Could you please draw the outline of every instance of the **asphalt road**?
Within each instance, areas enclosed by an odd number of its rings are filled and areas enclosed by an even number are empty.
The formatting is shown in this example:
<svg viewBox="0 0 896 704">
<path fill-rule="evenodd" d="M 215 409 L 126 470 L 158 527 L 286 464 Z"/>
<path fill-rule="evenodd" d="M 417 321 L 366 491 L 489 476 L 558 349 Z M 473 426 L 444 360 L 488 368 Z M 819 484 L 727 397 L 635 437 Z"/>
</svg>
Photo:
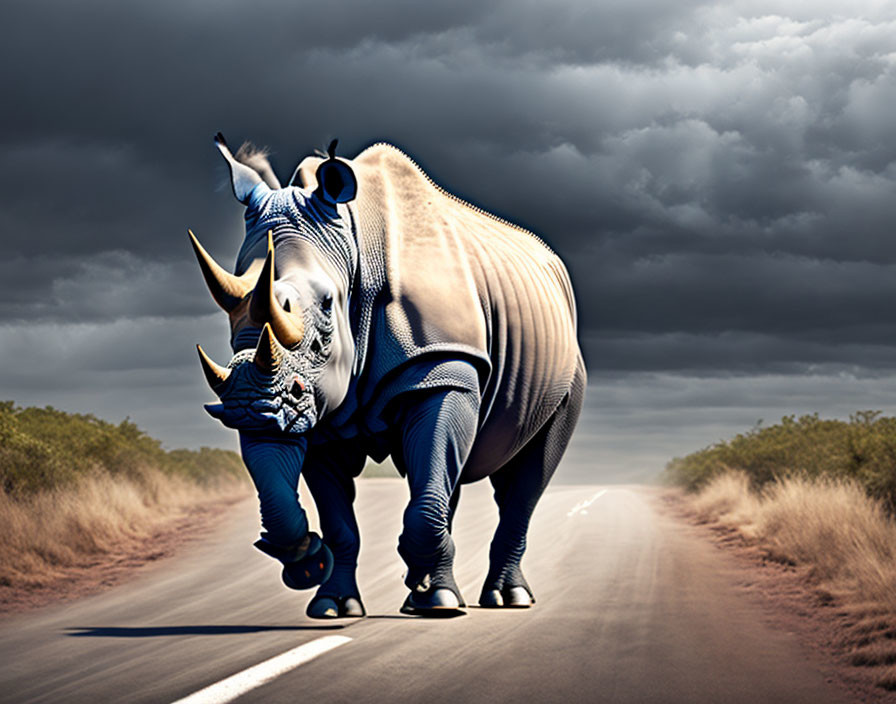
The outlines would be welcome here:
<svg viewBox="0 0 896 704">
<path fill-rule="evenodd" d="M 280 585 L 277 564 L 250 547 L 259 527 L 254 500 L 239 504 L 223 528 L 118 588 L 71 604 L 4 619 L 0 624 L 0 702 L 172 702 L 304 644 L 337 634 L 351 639 L 239 697 L 238 702 L 556 702 L 762 702 L 844 702 L 843 695 L 826 683 L 819 663 L 788 634 L 771 627 L 757 605 L 736 586 L 738 569 L 724 554 L 656 510 L 648 490 L 633 487 L 557 486 L 549 489 L 536 512 L 524 566 L 539 602 L 530 610 L 494 611 L 472 608 L 459 618 L 430 620 L 401 616 L 403 566 L 394 550 L 407 491 L 399 479 L 371 479 L 360 482 L 358 504 L 363 543 L 359 576 L 369 617 L 343 626 L 311 621 L 303 615 L 310 593 L 291 592 Z M 465 488 L 454 529 L 458 547 L 457 578 L 466 598 L 475 602 L 486 569 L 487 545 L 496 520 L 487 482 Z"/>
</svg>

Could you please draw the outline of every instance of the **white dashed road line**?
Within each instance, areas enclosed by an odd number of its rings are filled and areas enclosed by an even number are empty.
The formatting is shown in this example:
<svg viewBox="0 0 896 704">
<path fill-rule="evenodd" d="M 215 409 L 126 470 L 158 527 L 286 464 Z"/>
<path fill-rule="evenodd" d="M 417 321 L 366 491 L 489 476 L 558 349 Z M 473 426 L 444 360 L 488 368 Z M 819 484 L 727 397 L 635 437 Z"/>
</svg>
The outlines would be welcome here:
<svg viewBox="0 0 896 704">
<path fill-rule="evenodd" d="M 209 686 L 175 702 L 172 704 L 225 704 L 307 662 L 326 652 L 351 641 L 351 638 L 333 635 L 322 637 L 292 649 Z"/>
<path fill-rule="evenodd" d="M 591 506 L 597 499 L 607 493 L 606 488 L 596 493 L 590 500 L 580 502 L 573 507 L 566 515 L 570 517 L 576 514 L 587 514 L 587 508 Z"/>
</svg>

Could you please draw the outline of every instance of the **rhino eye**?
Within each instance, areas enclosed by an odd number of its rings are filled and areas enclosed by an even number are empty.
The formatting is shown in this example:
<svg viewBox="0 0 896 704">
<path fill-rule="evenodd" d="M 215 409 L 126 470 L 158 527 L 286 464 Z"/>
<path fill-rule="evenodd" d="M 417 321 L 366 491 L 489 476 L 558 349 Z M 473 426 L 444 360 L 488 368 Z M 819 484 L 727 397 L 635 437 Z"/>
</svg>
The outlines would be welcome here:
<svg viewBox="0 0 896 704">
<path fill-rule="evenodd" d="M 324 312 L 328 312 L 332 306 L 333 298 L 332 294 L 327 293 L 323 297 L 321 301 L 321 307 Z"/>
<path fill-rule="evenodd" d="M 310 348 L 312 353 L 319 354 L 321 350 L 321 345 L 318 339 L 314 339 L 311 343 Z"/>
</svg>

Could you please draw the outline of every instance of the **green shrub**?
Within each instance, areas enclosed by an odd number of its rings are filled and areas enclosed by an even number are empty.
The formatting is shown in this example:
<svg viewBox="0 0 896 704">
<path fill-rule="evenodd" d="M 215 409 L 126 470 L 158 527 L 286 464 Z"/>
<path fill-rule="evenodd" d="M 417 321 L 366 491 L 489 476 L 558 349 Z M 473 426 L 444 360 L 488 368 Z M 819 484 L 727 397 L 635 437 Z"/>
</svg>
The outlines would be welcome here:
<svg viewBox="0 0 896 704">
<path fill-rule="evenodd" d="M 0 402 L 0 487 L 10 497 L 25 497 L 39 492 L 72 485 L 82 478 L 100 473 L 127 478 L 141 484 L 149 473 L 155 471 L 188 479 L 196 483 L 206 483 L 226 478 L 245 478 L 245 471 L 240 457 L 235 452 L 204 447 L 197 451 L 187 450 L 165 451 L 158 440 L 149 436 L 128 419 L 116 425 L 89 415 L 67 413 L 53 408 L 17 408 L 12 401 Z"/>
<path fill-rule="evenodd" d="M 775 479 L 794 476 L 850 478 L 860 483 L 870 495 L 881 500 L 892 510 L 896 509 L 896 418 L 881 417 L 878 411 L 861 411 L 852 416 L 849 421 L 823 420 L 816 414 L 784 417 L 779 424 L 767 427 L 757 424 L 752 430 L 683 457 L 674 459 L 666 465 L 666 476 L 669 481 L 692 490 L 699 489 L 715 476 L 728 469 L 741 470 L 747 474 L 756 489 Z"/>
</svg>

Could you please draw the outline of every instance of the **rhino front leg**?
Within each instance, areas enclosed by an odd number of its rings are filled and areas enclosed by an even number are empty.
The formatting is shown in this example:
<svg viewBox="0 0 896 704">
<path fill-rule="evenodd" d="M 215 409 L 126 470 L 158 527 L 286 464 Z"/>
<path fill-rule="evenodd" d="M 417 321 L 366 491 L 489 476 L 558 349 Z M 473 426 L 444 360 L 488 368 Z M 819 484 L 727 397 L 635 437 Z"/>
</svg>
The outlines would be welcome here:
<svg viewBox="0 0 896 704">
<path fill-rule="evenodd" d="M 344 447 L 344 443 L 328 443 L 320 446 L 312 446 L 306 458 L 304 475 L 318 509 L 324 539 L 334 556 L 334 566 L 332 574 L 318 589 L 306 610 L 308 617 L 326 619 L 344 617 L 360 617 L 366 614 L 356 580 L 357 561 L 360 549 L 360 535 L 353 508 L 355 493 L 354 479 L 363 469 L 367 456 L 355 446 Z"/>
<path fill-rule="evenodd" d="M 452 501 L 464 463 L 468 456 L 476 434 L 479 411 L 479 398 L 477 393 L 453 389 L 422 394 L 409 394 L 396 418 L 400 439 L 393 453 L 396 464 L 406 472 L 410 487 L 411 498 L 404 514 L 403 531 L 399 539 L 399 552 L 409 568 L 405 581 L 411 592 L 402 609 L 403 614 L 432 615 L 464 606 L 463 600 L 453 575 L 454 545 L 450 532 Z"/>
<path fill-rule="evenodd" d="M 255 545 L 261 551 L 283 563 L 282 579 L 287 586 L 294 589 L 306 589 L 320 584 L 329 578 L 333 565 L 332 553 L 316 534 L 309 532 L 306 514 L 298 499 L 298 483 L 307 447 L 305 437 L 294 440 L 267 437 L 241 432 L 240 437 L 242 457 L 258 492 L 262 524 L 265 531 Z"/>
<path fill-rule="evenodd" d="M 306 513 L 299 503 L 297 494 L 299 478 L 306 452 L 307 442 L 303 437 L 295 441 L 266 438 L 241 432 L 240 439 L 242 457 L 257 490 L 260 506 L 262 525 L 267 533 L 265 537 L 271 543 L 285 547 L 297 544 L 304 540 L 309 532 Z"/>
</svg>

